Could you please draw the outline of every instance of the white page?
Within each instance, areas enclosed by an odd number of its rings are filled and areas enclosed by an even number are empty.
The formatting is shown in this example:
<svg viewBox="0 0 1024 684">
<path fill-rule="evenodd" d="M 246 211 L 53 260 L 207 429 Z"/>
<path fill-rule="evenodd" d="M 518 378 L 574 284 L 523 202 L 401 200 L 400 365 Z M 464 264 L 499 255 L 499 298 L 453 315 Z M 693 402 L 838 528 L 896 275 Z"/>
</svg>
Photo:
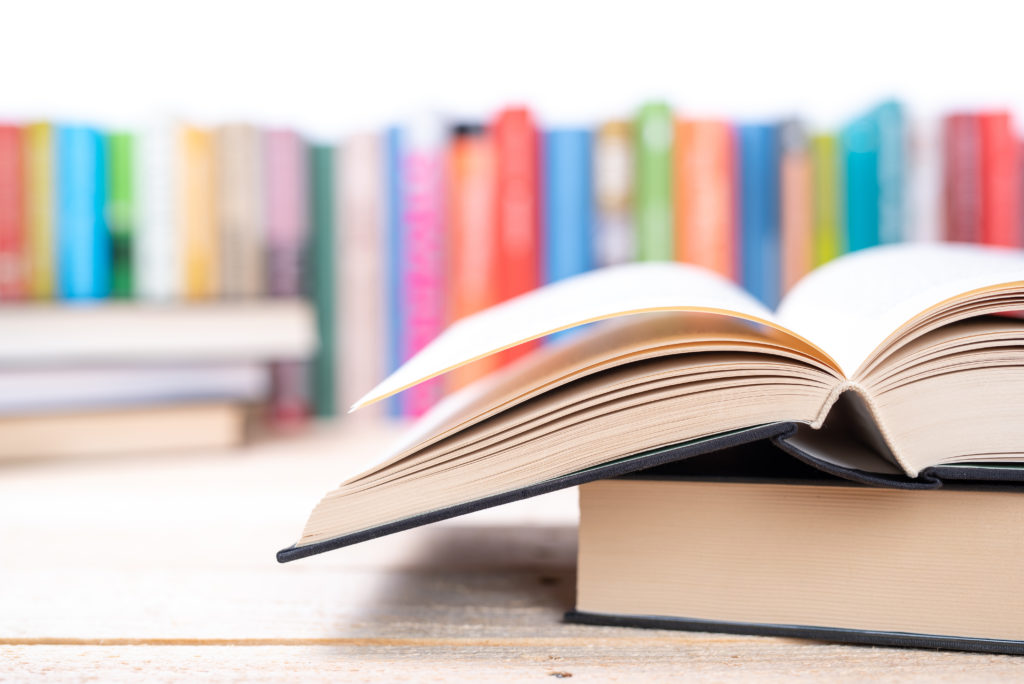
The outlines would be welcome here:
<svg viewBox="0 0 1024 684">
<path fill-rule="evenodd" d="M 882 246 L 853 253 L 819 268 L 801 280 L 780 304 L 776 317 L 781 323 L 825 350 L 837 361 L 847 377 L 851 377 L 876 347 L 905 322 L 944 300 L 976 289 L 1024 281 L 1024 251 L 962 244 L 925 243 Z"/>
<path fill-rule="evenodd" d="M 354 410 L 465 363 L 526 341 L 589 322 L 635 313 L 676 310 L 683 311 L 726 312 L 774 325 L 773 313 L 730 281 L 704 268 L 671 262 L 629 264 L 602 269 L 554 283 L 501 304 L 457 322 L 357 402 Z"/>
</svg>

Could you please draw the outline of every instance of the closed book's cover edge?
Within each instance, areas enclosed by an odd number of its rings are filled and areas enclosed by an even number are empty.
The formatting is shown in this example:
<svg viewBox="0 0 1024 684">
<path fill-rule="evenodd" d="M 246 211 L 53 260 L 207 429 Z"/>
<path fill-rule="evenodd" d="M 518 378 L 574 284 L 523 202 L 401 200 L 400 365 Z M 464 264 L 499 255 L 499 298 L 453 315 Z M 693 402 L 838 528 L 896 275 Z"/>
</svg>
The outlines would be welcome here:
<svg viewBox="0 0 1024 684">
<path fill-rule="evenodd" d="M 626 458 L 517 489 L 444 508 L 434 510 L 360 531 L 305 545 L 289 547 L 277 552 L 277 559 L 281 564 L 450 518 L 597 480 L 616 477 L 731 447 L 763 440 L 778 439 L 795 431 L 794 423 L 775 423 L 732 432 Z"/>
<path fill-rule="evenodd" d="M 1024 655 L 1024 642 L 1018 641 L 952 636 L 797 625 L 750 623 L 656 616 L 607 614 L 573 610 L 565 613 L 565 621 L 573 623 L 602 626 L 633 627 L 689 631 L 714 632 L 761 636 L 800 638 L 842 643 L 911 648 L 922 648 L 1018 655 Z"/>
</svg>

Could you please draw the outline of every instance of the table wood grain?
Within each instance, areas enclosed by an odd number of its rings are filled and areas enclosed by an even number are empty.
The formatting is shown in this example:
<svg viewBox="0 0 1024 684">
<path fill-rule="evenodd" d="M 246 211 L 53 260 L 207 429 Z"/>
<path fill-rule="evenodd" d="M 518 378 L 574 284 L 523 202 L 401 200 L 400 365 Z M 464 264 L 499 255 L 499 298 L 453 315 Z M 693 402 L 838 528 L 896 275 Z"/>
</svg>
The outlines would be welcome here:
<svg viewBox="0 0 1024 684">
<path fill-rule="evenodd" d="M 576 492 L 567 490 L 283 565 L 276 563 L 274 552 L 296 540 L 308 511 L 318 498 L 390 439 L 395 429 L 329 425 L 302 436 L 265 440 L 240 450 L 221 453 L 142 455 L 121 458 L 0 463 L 0 680 L 133 681 L 175 680 L 430 681 L 485 678 L 536 681 L 703 681 L 784 679 L 993 681 L 1024 679 L 1024 658 L 838 645 L 789 639 L 580 626 L 562 623 L 562 614 L 574 604 Z"/>
</svg>

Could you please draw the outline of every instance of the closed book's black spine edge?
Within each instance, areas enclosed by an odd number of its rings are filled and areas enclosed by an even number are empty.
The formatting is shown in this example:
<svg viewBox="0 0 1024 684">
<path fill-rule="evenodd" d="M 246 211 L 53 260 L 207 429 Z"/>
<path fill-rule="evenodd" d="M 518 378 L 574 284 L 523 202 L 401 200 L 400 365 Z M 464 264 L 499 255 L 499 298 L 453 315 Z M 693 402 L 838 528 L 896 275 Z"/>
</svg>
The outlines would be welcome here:
<svg viewBox="0 0 1024 684">
<path fill-rule="evenodd" d="M 1024 642 L 1018 641 L 894 632 L 793 625 L 731 622 L 655 616 L 639 616 L 597 613 L 573 610 L 565 613 L 565 621 L 573 623 L 591 625 L 724 633 L 747 635 L 798 638 L 841 643 L 907 648 L 962 651 L 1014 655 L 1024 655 Z"/>
<path fill-rule="evenodd" d="M 285 563 L 406 530 L 473 512 L 598 480 L 616 477 L 675 462 L 732 447 L 764 440 L 772 440 L 791 434 L 796 428 L 796 424 L 787 422 L 763 425 L 677 446 L 619 460 L 507 492 L 424 513 L 357 532 L 305 545 L 289 547 L 276 553 L 278 562 Z"/>
</svg>

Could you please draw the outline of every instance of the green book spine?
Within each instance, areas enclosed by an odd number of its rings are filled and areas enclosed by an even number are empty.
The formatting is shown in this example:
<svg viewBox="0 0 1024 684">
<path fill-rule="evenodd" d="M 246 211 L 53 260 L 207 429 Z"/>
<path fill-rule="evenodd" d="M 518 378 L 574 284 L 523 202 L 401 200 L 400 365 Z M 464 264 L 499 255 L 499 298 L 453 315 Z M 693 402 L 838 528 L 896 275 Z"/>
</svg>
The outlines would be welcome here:
<svg viewBox="0 0 1024 684">
<path fill-rule="evenodd" d="M 813 260 L 815 268 L 839 256 L 847 251 L 843 221 L 842 194 L 841 189 L 840 146 L 836 134 L 817 134 L 811 137 L 811 144 L 813 215 Z"/>
<path fill-rule="evenodd" d="M 136 227 L 135 184 L 135 135 L 124 132 L 115 132 L 108 135 L 108 188 L 107 217 L 111 238 L 111 296 L 122 298 L 131 297 L 133 288 L 132 247 L 133 235 Z"/>
<path fill-rule="evenodd" d="M 309 246 L 311 253 L 307 262 L 311 268 L 310 290 L 315 308 L 319 343 L 318 350 L 310 367 L 313 405 L 316 416 L 329 417 L 337 415 L 336 389 L 337 369 L 336 290 L 335 286 L 336 252 L 334 186 L 334 147 L 314 144 L 309 155 L 310 165 L 310 212 L 312 232 Z"/>
<path fill-rule="evenodd" d="M 656 102 L 647 104 L 641 108 L 634 123 L 635 174 L 636 256 L 640 261 L 661 260 L 672 260 L 675 254 L 674 245 L 674 236 L 672 160 L 674 131 L 674 122 L 672 110 L 666 103 Z"/>
</svg>

